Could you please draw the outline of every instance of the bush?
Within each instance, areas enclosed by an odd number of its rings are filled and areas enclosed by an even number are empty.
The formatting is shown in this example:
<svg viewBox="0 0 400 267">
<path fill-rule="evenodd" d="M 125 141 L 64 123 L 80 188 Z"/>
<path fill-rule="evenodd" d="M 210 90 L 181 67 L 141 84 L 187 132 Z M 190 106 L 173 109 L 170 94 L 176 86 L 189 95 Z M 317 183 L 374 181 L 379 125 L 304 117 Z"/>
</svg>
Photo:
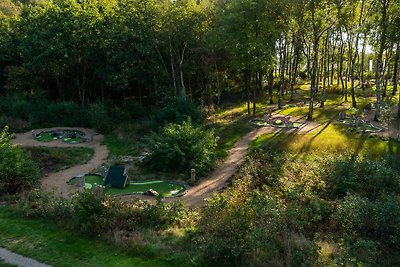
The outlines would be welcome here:
<svg viewBox="0 0 400 267">
<path fill-rule="evenodd" d="M 101 104 L 93 104 L 90 106 L 89 113 L 90 119 L 92 127 L 101 133 L 108 133 L 112 131 L 113 127 L 112 119 L 108 113 L 107 108 L 105 105 Z"/>
<path fill-rule="evenodd" d="M 400 182 L 399 161 L 393 158 L 382 159 L 378 161 L 365 158 L 356 158 L 345 156 L 341 156 L 334 159 L 332 167 L 335 169 L 331 172 L 326 172 L 330 175 L 325 178 L 333 184 L 333 192 L 335 196 L 344 196 L 349 193 L 352 194 L 357 193 L 370 199 L 375 199 L 383 193 L 400 193 Z"/>
<path fill-rule="evenodd" d="M 145 138 L 151 151 L 150 155 L 145 160 L 145 162 L 150 169 L 162 171 L 170 171 L 187 172 L 194 168 L 199 175 L 205 175 L 212 167 L 214 162 L 217 143 L 217 138 L 213 131 L 207 131 L 200 127 L 197 127 L 192 124 L 190 120 L 188 120 L 181 124 L 168 124 L 159 134 L 151 134 Z"/>
<path fill-rule="evenodd" d="M 171 99 L 167 101 L 165 106 L 158 110 L 156 114 L 156 119 L 160 124 L 175 123 L 181 123 L 185 121 L 190 118 L 193 123 L 198 124 L 204 121 L 205 115 L 202 109 L 194 104 L 192 101 L 181 98 L 174 98 L 176 99 Z"/>
<path fill-rule="evenodd" d="M 0 133 L 0 193 L 14 193 L 37 186 L 39 184 L 40 174 L 39 167 L 35 164 L 30 155 L 26 153 L 20 148 L 11 144 L 7 128 Z"/>
</svg>

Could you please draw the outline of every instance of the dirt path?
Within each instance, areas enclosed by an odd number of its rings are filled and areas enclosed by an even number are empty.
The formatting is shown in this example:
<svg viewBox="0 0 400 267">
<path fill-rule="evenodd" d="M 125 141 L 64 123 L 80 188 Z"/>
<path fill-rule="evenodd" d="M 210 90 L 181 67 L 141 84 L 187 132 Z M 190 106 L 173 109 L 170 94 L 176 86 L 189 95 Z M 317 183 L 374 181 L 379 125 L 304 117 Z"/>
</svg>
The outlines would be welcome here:
<svg viewBox="0 0 400 267">
<path fill-rule="evenodd" d="M 197 185 L 188 189 L 187 194 L 180 198 L 163 199 L 166 202 L 171 202 L 181 200 L 190 207 L 196 207 L 201 206 L 206 198 L 211 197 L 213 193 L 224 188 L 229 180 L 236 172 L 239 166 L 244 163 L 250 143 L 258 137 L 267 133 L 282 131 L 300 134 L 306 134 L 318 128 L 320 124 L 312 122 L 306 124 L 302 129 L 284 129 L 269 127 L 256 128 L 241 138 L 229 152 L 229 155 L 221 166 L 217 169 L 207 178 L 203 180 Z M 42 146 L 49 147 L 87 147 L 95 149 L 94 157 L 86 164 L 75 166 L 66 170 L 50 174 L 42 179 L 42 187 L 64 197 L 68 197 L 70 193 L 77 189 L 68 185 L 66 181 L 79 174 L 85 174 L 101 166 L 107 159 L 109 152 L 106 146 L 100 144 L 104 137 L 95 133 L 93 130 L 82 128 L 74 128 L 66 127 L 64 128 L 80 130 L 86 133 L 87 138 L 93 136 L 93 141 L 75 145 L 66 144 L 59 140 L 47 143 L 39 142 L 33 139 L 31 132 L 16 135 L 16 139 L 12 143 L 28 147 Z M 143 196 L 137 196 L 150 202 L 155 202 L 154 198 Z M 36 132 L 59 129 L 64 127 L 39 129 Z M 303 119 L 291 117 L 291 121 L 300 121 Z"/>
<path fill-rule="evenodd" d="M 240 166 L 244 163 L 250 143 L 257 138 L 262 135 L 269 133 L 282 131 L 283 132 L 288 132 L 300 134 L 306 134 L 318 128 L 318 127 L 322 125 L 314 122 L 306 122 L 306 125 L 300 129 L 284 129 L 269 127 L 256 128 L 241 138 L 229 152 L 229 155 L 221 166 L 217 169 L 206 179 L 199 184 L 193 187 L 191 187 L 183 197 L 176 199 L 165 199 L 166 202 L 181 200 L 189 207 L 198 207 L 202 205 L 205 199 L 211 197 L 214 192 L 217 192 L 226 186 L 229 180 L 236 172 L 239 166 Z M 299 121 L 302 119 L 296 118 L 291 118 L 292 121 Z"/>
<path fill-rule="evenodd" d="M 32 133 L 30 132 L 20 134 L 16 134 L 16 138 L 12 142 L 14 144 L 26 147 L 85 147 L 94 149 L 95 152 L 93 158 L 85 164 L 75 166 L 71 168 L 58 172 L 52 173 L 42 178 L 41 183 L 43 188 L 50 191 L 54 191 L 58 195 L 67 197 L 71 191 L 76 190 L 76 188 L 67 185 L 67 181 L 78 174 L 85 174 L 101 166 L 105 162 L 108 157 L 109 152 L 106 146 L 101 144 L 105 136 L 95 133 L 93 130 L 84 128 L 62 127 L 57 127 L 55 128 L 35 129 L 36 134 L 42 131 L 47 131 L 59 129 L 68 129 L 79 130 L 85 132 L 87 138 L 90 140 L 93 136 L 93 140 L 78 144 L 67 144 L 59 140 L 45 143 L 37 141 L 32 138 Z"/>
<path fill-rule="evenodd" d="M 4 262 L 8 264 L 17 266 L 26 267 L 51 267 L 50 265 L 44 264 L 37 261 L 33 259 L 22 256 L 18 254 L 12 252 L 6 249 L 0 248 L 0 259 L 3 259 Z"/>
</svg>

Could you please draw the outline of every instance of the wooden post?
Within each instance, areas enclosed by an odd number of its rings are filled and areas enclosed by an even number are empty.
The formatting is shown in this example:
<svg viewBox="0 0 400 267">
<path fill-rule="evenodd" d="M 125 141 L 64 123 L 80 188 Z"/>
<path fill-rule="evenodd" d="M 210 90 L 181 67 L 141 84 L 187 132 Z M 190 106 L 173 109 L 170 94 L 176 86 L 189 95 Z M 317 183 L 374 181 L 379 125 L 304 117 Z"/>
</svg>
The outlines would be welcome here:
<svg viewBox="0 0 400 267">
<path fill-rule="evenodd" d="M 196 170 L 195 169 L 191 169 L 191 175 L 190 180 L 192 184 L 195 184 L 196 182 Z"/>
</svg>

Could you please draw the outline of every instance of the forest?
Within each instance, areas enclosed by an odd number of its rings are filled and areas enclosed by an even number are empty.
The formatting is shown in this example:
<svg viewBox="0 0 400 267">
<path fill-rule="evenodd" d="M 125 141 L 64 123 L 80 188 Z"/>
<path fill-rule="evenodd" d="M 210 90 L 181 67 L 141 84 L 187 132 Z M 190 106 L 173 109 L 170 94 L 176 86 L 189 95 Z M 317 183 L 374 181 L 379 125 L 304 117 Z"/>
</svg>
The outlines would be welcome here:
<svg viewBox="0 0 400 267">
<path fill-rule="evenodd" d="M 0 248 L 54 266 L 395 266 L 400 265 L 400 58 L 400 2 L 396 0 L 0 0 L 0 232 Z M 112 168 L 122 168 L 124 180 L 122 189 L 106 182 Z M 9 261 L 0 253 L 0 266 L 20 265 L 18 261 Z"/>
</svg>

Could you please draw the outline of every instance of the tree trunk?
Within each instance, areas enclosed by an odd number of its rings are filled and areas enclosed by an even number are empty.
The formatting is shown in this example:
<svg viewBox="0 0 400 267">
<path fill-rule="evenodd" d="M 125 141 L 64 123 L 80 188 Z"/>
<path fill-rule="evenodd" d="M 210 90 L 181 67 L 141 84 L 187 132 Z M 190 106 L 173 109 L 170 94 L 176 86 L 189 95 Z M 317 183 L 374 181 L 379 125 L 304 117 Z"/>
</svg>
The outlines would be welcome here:
<svg viewBox="0 0 400 267">
<path fill-rule="evenodd" d="M 393 88 L 392 95 L 395 95 L 397 91 L 398 87 L 398 71 L 400 55 L 400 43 L 397 43 L 396 48 L 396 53 L 394 61 L 393 81 Z"/>
<path fill-rule="evenodd" d="M 361 87 L 364 92 L 365 90 L 365 62 L 366 44 L 366 31 L 364 34 L 363 40 L 363 44 L 361 60 Z"/>
<path fill-rule="evenodd" d="M 178 96 L 177 87 L 176 77 L 176 73 L 174 63 L 173 49 L 172 46 L 171 36 L 169 36 L 169 45 L 170 61 L 172 77 L 174 90 L 175 97 Z"/>
<path fill-rule="evenodd" d="M 377 62 L 376 75 L 376 96 L 377 100 L 376 103 L 375 116 L 375 120 L 379 120 L 381 108 L 381 78 L 383 67 L 383 55 L 385 47 L 386 41 L 387 35 L 386 37 L 387 31 L 387 12 L 389 5 L 389 0 L 384 0 L 383 4 L 382 13 L 382 17 L 380 25 L 381 27 L 381 34 L 379 46 L 379 50 Z"/>
<path fill-rule="evenodd" d="M 321 108 L 324 108 L 325 96 L 327 80 L 329 76 L 329 69 L 328 71 L 329 62 L 327 62 L 328 58 L 329 58 L 328 53 L 329 55 L 328 48 L 329 32 L 328 32 L 326 37 L 324 49 L 323 61 L 322 66 L 323 64 L 323 86 L 321 96 Z M 329 85 L 329 80 L 328 83 Z"/>
<path fill-rule="evenodd" d="M 343 70 L 344 52 L 344 43 L 342 33 L 340 30 L 340 52 L 339 67 L 338 78 L 338 82 L 337 86 L 339 87 L 339 82 L 341 83 L 341 87 L 343 96 L 345 97 L 345 101 L 347 102 L 347 90 L 345 87 L 343 76 Z"/>
<path fill-rule="evenodd" d="M 284 45 L 281 46 L 280 57 L 280 75 L 279 90 L 278 107 L 280 110 L 283 106 L 282 103 L 282 99 L 284 90 L 285 64 Z"/>
<path fill-rule="evenodd" d="M 311 92 L 309 106 L 309 110 L 307 118 L 307 120 L 312 121 L 313 119 L 313 115 L 314 101 L 315 95 L 318 85 L 318 80 L 317 76 L 318 72 L 318 54 L 319 38 L 316 27 L 315 20 L 315 3 L 313 0 L 312 5 L 312 11 L 313 33 L 313 65 L 311 81 Z"/>
<path fill-rule="evenodd" d="M 179 63 L 180 78 L 181 86 L 181 94 L 180 92 L 181 97 L 185 98 L 186 99 L 187 94 L 185 85 L 184 80 L 183 69 L 183 65 L 185 53 L 187 47 L 187 43 L 185 41 L 184 48 L 183 46 L 181 57 Z"/>
<path fill-rule="evenodd" d="M 270 73 L 269 71 L 269 87 L 268 85 L 269 91 L 268 89 L 269 93 L 269 104 L 274 104 L 273 99 L 274 80 L 274 69 L 271 69 Z"/>
<path fill-rule="evenodd" d="M 244 81 L 245 81 L 244 85 L 247 96 L 247 111 L 249 116 L 251 115 L 250 98 L 250 86 L 251 80 L 250 82 L 251 77 L 250 73 L 246 70 L 244 76 Z"/>
</svg>

